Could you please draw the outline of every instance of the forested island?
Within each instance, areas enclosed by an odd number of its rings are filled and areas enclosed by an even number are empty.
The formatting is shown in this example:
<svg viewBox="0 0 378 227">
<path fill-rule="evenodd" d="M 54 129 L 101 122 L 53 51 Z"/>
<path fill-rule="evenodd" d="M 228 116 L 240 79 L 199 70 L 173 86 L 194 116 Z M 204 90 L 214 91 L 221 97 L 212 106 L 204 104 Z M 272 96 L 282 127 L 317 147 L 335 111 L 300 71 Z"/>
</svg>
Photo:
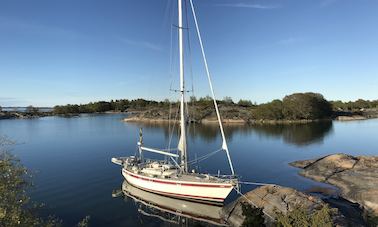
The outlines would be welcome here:
<svg viewBox="0 0 378 227">
<path fill-rule="evenodd" d="M 258 105 L 249 100 L 241 100 L 234 102 L 230 97 L 226 97 L 222 100 L 218 100 L 219 108 L 224 122 L 233 123 L 277 122 L 284 122 L 311 121 L 325 119 L 333 119 L 343 117 L 360 118 L 372 118 L 378 116 L 378 100 L 372 101 L 364 100 L 360 99 L 353 102 L 327 101 L 321 94 L 309 92 L 307 93 L 297 93 L 285 96 L 282 100 L 274 100 L 270 102 Z M 123 99 L 121 100 L 113 100 L 109 102 L 98 102 L 81 105 L 54 106 L 54 114 L 68 114 L 91 113 L 114 111 L 117 112 L 129 112 L 131 115 L 125 121 L 156 121 L 177 120 L 179 103 L 167 100 L 158 102 L 149 100 L 140 99 L 132 100 Z M 188 104 L 188 109 L 189 121 L 194 122 L 208 123 L 217 121 L 211 97 L 207 96 L 202 98 L 190 97 Z"/>
<path fill-rule="evenodd" d="M 352 102 L 332 101 L 326 100 L 323 95 L 316 93 L 309 92 L 305 93 L 296 93 L 286 96 L 281 100 L 277 99 L 267 103 L 257 104 L 249 100 L 241 100 L 234 102 L 230 97 L 226 97 L 222 100 L 217 100 L 223 121 L 229 123 L 252 123 L 303 122 L 327 119 L 350 120 L 358 120 L 378 117 L 378 100 L 371 101 L 360 99 Z M 27 118 L 52 115 L 69 116 L 73 116 L 84 113 L 126 112 L 130 114 L 126 121 L 158 121 L 177 120 L 179 103 L 176 101 L 170 101 L 167 99 L 163 101 L 157 101 L 141 99 L 128 100 L 127 99 L 106 101 L 92 102 L 86 104 L 72 104 L 55 106 L 51 112 L 41 112 L 37 108 L 30 106 L 23 112 L 1 112 L 0 119 L 9 118 Z M 188 111 L 189 121 L 200 123 L 209 123 L 217 121 L 211 97 L 208 96 L 199 98 L 192 96 L 188 102 Z"/>
</svg>

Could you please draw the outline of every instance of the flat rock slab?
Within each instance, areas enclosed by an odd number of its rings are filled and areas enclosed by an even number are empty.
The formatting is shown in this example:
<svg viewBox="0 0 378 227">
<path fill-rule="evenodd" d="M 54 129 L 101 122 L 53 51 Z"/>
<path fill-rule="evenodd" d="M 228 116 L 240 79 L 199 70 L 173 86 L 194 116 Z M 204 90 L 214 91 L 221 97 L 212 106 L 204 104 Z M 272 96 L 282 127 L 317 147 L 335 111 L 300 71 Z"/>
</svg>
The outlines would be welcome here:
<svg viewBox="0 0 378 227">
<path fill-rule="evenodd" d="M 321 182 L 329 183 L 338 187 L 341 189 L 341 196 L 350 201 L 361 205 L 368 211 L 378 216 L 378 156 L 359 156 L 355 157 L 350 155 L 342 154 L 334 154 L 317 159 L 291 162 L 290 165 L 304 169 L 300 171 L 300 175 Z"/>
<path fill-rule="evenodd" d="M 322 200 L 314 196 L 303 193 L 291 188 L 274 185 L 267 185 L 255 189 L 247 193 L 222 209 L 222 217 L 232 226 L 240 226 L 243 224 L 245 217 L 242 210 L 242 204 L 245 203 L 251 204 L 252 206 L 262 208 L 265 215 L 266 224 L 269 226 L 274 226 L 274 220 L 276 217 L 278 211 L 286 215 L 288 211 L 292 211 L 297 206 L 301 206 L 308 210 L 309 213 L 324 206 L 325 204 Z M 346 219 L 337 211 L 332 218 L 335 226 L 348 226 Z M 353 226 L 359 226 L 358 224 Z"/>
</svg>

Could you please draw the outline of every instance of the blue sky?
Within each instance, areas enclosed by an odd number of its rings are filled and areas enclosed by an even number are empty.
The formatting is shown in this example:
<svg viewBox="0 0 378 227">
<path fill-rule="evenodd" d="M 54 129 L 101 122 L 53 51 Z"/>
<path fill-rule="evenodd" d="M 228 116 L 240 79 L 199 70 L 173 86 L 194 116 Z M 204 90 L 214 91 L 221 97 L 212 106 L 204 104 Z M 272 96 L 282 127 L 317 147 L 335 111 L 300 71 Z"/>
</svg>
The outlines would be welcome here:
<svg viewBox="0 0 378 227">
<path fill-rule="evenodd" d="M 171 23 L 176 24 L 176 0 L 67 0 L 63 1 L 43 0 L 0 0 L 0 106 L 23 106 L 27 105 L 46 106 L 70 103 L 85 103 L 90 101 L 140 97 L 149 99 L 162 100 L 166 98 L 175 99 L 175 94 L 168 91 L 170 87 L 177 88 L 177 30 L 172 31 L 173 47 L 171 52 Z M 322 93 L 328 100 L 378 99 L 378 1 L 372 0 L 194 0 L 217 97 L 231 96 L 234 100 L 247 99 L 260 103 L 283 97 L 287 94 L 310 91 Z M 194 30 L 190 29 L 192 55 L 186 54 L 187 87 L 191 87 L 193 81 L 195 96 L 203 96 L 209 93 L 207 82 Z M 188 66 L 192 65 L 193 79 Z M 194 28 L 190 18 L 189 27 Z M 170 58 L 175 59 L 170 65 Z"/>
</svg>

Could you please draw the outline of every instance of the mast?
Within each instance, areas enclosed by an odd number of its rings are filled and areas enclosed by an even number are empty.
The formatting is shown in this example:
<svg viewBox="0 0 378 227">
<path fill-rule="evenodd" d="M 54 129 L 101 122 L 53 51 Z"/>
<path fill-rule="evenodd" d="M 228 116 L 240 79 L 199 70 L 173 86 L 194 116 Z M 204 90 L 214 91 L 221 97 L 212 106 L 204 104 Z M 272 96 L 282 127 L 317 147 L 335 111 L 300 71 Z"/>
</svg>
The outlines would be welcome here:
<svg viewBox="0 0 378 227">
<path fill-rule="evenodd" d="M 179 63 L 180 85 L 180 96 L 181 94 L 180 101 L 180 138 L 178 146 L 179 151 L 180 149 L 181 159 L 181 165 L 184 172 L 188 172 L 187 159 L 187 151 L 186 134 L 186 130 L 185 107 L 185 97 L 184 74 L 184 61 L 183 38 L 183 24 L 182 17 L 183 19 L 182 12 L 182 0 L 178 0 L 178 27 L 179 49 Z"/>
</svg>

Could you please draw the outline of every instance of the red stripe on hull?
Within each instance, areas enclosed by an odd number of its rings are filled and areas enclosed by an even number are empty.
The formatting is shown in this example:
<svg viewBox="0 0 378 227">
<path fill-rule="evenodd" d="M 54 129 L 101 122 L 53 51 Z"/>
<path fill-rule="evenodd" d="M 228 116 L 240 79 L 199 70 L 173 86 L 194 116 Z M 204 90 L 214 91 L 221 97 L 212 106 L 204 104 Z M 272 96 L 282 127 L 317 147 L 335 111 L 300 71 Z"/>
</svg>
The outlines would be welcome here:
<svg viewBox="0 0 378 227">
<path fill-rule="evenodd" d="M 227 185 L 211 184 L 202 184 L 184 183 L 180 183 L 165 181 L 154 179 L 149 178 L 140 176 L 132 173 L 126 170 L 124 171 L 129 175 L 134 177 L 135 178 L 141 179 L 144 180 L 149 181 L 166 184 L 172 184 L 176 185 L 179 184 L 183 186 L 187 186 L 202 187 L 206 187 L 223 188 L 229 188 L 233 187 L 232 185 L 226 186 Z"/>
</svg>

